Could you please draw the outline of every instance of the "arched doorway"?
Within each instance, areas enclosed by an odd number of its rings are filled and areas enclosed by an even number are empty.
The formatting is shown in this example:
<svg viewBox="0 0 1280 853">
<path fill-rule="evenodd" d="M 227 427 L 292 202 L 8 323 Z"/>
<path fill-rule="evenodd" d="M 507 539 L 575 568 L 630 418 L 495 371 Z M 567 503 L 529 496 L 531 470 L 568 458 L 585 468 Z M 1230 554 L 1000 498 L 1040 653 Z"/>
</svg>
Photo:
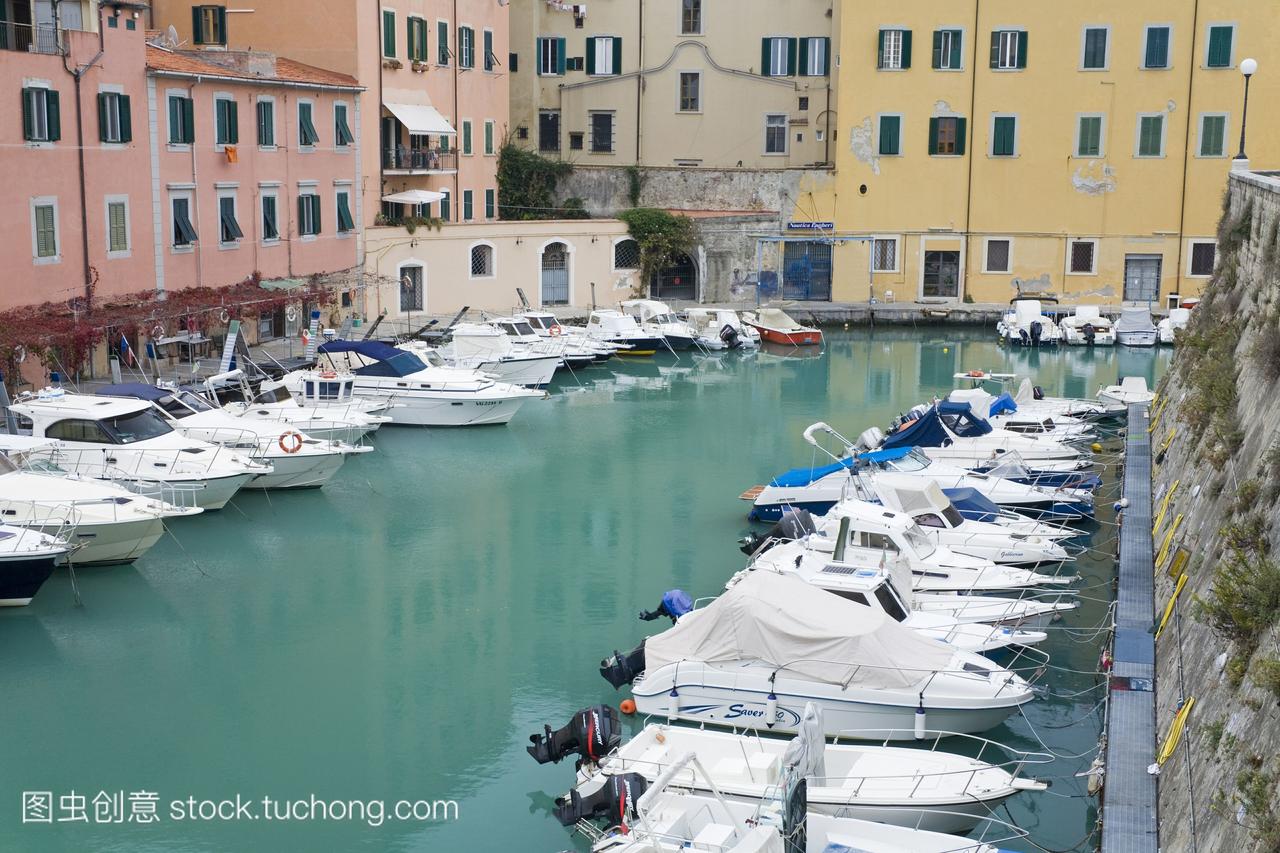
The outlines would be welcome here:
<svg viewBox="0 0 1280 853">
<path fill-rule="evenodd" d="M 697 268 L 692 258 L 687 254 L 679 257 L 675 263 L 658 271 L 652 276 L 650 284 L 650 298 L 665 300 L 697 300 Z"/>
<path fill-rule="evenodd" d="M 569 304 L 569 256 L 568 247 L 562 242 L 552 242 L 543 248 L 541 260 L 541 305 Z"/>
</svg>

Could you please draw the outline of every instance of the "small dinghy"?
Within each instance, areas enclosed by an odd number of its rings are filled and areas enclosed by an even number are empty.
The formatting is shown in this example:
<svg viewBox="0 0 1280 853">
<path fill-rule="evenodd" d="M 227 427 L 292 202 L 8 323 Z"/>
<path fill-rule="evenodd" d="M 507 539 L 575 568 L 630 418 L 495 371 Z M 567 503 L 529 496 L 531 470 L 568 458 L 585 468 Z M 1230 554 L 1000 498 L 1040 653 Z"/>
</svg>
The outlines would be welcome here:
<svg viewBox="0 0 1280 853">
<path fill-rule="evenodd" d="M 1139 376 L 1123 377 L 1120 384 L 1106 387 L 1100 390 L 1097 395 L 1100 402 L 1111 412 L 1119 414 L 1126 412 L 1129 405 L 1136 403 L 1149 403 L 1153 401 L 1155 396 L 1149 389 L 1145 378 Z"/>
<path fill-rule="evenodd" d="M 779 308 L 762 308 L 755 312 L 743 312 L 743 322 L 757 331 L 762 339 L 767 342 L 794 346 L 811 345 L 820 345 L 823 341 L 823 334 L 819 329 L 803 326 Z"/>
</svg>

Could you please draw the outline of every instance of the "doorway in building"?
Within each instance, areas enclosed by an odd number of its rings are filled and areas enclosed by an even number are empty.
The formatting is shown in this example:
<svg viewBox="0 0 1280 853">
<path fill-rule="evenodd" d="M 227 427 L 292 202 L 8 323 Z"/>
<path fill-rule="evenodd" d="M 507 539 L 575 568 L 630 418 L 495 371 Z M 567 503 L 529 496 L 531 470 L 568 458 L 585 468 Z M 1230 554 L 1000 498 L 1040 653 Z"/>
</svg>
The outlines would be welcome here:
<svg viewBox="0 0 1280 853">
<path fill-rule="evenodd" d="M 553 242 L 543 249 L 541 264 L 541 305 L 563 305 L 569 303 L 569 262 L 567 246 L 560 242 Z"/>
<path fill-rule="evenodd" d="M 787 299 L 819 301 L 831 301 L 832 261 L 832 244 L 816 241 L 789 241 L 784 243 L 783 260 L 783 297 Z"/>
<path fill-rule="evenodd" d="M 686 254 L 679 257 L 676 263 L 654 273 L 650 283 L 650 298 L 661 300 L 697 300 L 697 270 L 692 258 Z"/>
<path fill-rule="evenodd" d="M 1126 254 L 1125 259 L 1124 300 L 1136 302 L 1153 302 L 1158 299 L 1162 269 L 1162 255 L 1140 254 Z"/>
<path fill-rule="evenodd" d="M 921 293 L 924 298 L 958 298 L 958 291 L 960 260 L 960 252 L 953 250 L 927 250 L 924 254 L 924 263 Z"/>
</svg>

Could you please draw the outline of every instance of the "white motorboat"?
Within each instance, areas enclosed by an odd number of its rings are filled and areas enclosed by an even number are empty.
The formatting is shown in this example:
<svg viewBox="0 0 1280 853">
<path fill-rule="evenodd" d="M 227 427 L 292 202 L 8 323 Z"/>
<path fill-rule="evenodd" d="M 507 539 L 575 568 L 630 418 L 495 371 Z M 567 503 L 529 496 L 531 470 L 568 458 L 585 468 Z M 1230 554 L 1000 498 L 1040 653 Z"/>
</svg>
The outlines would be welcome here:
<svg viewBox="0 0 1280 853">
<path fill-rule="evenodd" d="M 1045 395 L 1042 389 L 1034 385 L 1029 378 L 1023 377 L 1013 395 L 1006 391 L 1002 392 L 1001 397 L 1009 395 L 1020 411 L 1030 414 L 1052 416 L 1068 416 L 1083 420 L 1105 416 L 1105 411 L 1096 401 L 1082 399 L 1051 397 Z M 971 388 L 980 388 L 989 382 L 1001 385 L 1009 385 L 1018 380 L 1017 374 L 997 373 L 979 370 L 953 374 L 955 380 L 968 383 Z"/>
<path fill-rule="evenodd" d="M 397 425 L 432 426 L 470 426 L 508 423 L 527 400 L 546 398 L 545 392 L 497 382 L 479 371 L 447 367 L 437 354 L 428 354 L 425 360 L 417 354 L 376 341 L 333 340 L 320 345 L 319 353 L 335 371 L 341 369 L 353 374 L 355 394 L 362 396 L 392 399 L 399 405 L 389 412 Z"/>
<path fill-rule="evenodd" d="M 164 534 L 166 520 L 199 514 L 203 511 L 196 506 L 183 507 L 139 495 L 119 485 L 62 471 L 45 459 L 33 457 L 33 450 L 53 450 L 57 442 L 0 433 L 0 511 L 6 523 L 66 539 L 75 549 L 68 559 L 77 566 L 129 563 L 146 553 Z"/>
<path fill-rule="evenodd" d="M 354 444 L 375 432 L 381 425 L 393 419 L 388 415 L 368 413 L 363 406 L 350 402 L 327 404 L 306 400 L 292 393 L 284 380 L 264 380 L 259 386 L 256 393 L 247 390 L 242 401 L 223 403 L 223 410 L 236 417 L 272 424 L 281 429 L 294 429 L 316 439 Z M 337 380 L 336 374 L 329 379 Z"/>
<path fill-rule="evenodd" d="M 821 757 L 809 761 L 802 757 L 785 771 L 769 800 L 756 802 L 729 799 L 717 789 L 712 776 L 692 752 L 675 758 L 650 788 L 639 773 L 609 778 L 599 805 L 578 799 L 577 806 L 607 817 L 610 828 L 603 833 L 593 832 L 592 853 L 804 853 L 1001 853 L 992 843 L 911 827 L 876 822 L 812 810 L 807 803 L 807 787 L 797 783 Z M 983 836 L 1000 835 L 996 843 L 1026 835 L 1023 831 L 987 817 Z M 688 769 L 693 771 L 693 791 L 681 784 L 689 779 Z"/>
<path fill-rule="evenodd" d="M 59 468 L 75 474 L 119 483 L 138 493 L 184 506 L 192 503 L 205 509 L 220 509 L 249 481 L 272 470 L 269 464 L 260 463 L 242 453 L 180 434 L 147 401 L 66 393 L 62 388 L 46 388 L 39 392 L 20 396 L 10 408 L 15 414 L 29 422 L 32 436 L 57 441 L 51 449 L 33 451 L 33 456 L 46 458 Z"/>
<path fill-rule="evenodd" d="M 993 428 L 1020 435 L 1041 437 L 1065 443 L 1093 442 L 1097 435 L 1092 423 L 1069 415 L 1053 415 L 1032 410 L 1024 412 L 1008 393 L 994 397 L 981 388 L 952 390 L 947 398 L 948 402 L 968 404 L 975 416 L 985 419 Z"/>
<path fill-rule="evenodd" d="M 1191 309 L 1179 307 L 1170 309 L 1168 316 L 1160 320 L 1157 326 L 1157 334 L 1160 344 L 1174 344 L 1179 333 L 1186 328 L 1190 321 Z"/>
<path fill-rule="evenodd" d="M 997 324 L 997 333 L 1001 340 L 1011 345 L 1035 347 L 1052 346 L 1062 342 L 1063 332 L 1055 321 L 1043 313 L 1041 299 L 1015 299 L 1011 301 L 1010 308 Z"/>
<path fill-rule="evenodd" d="M 665 338 L 669 346 L 675 350 L 688 349 L 694 345 L 697 336 L 689 324 L 679 319 L 666 303 L 651 299 L 633 299 L 620 302 L 622 311 L 638 320 L 642 330 Z"/>
<path fill-rule="evenodd" d="M 458 323 L 450 329 L 451 341 L 437 350 L 449 366 L 482 371 L 503 382 L 526 387 L 540 388 L 548 384 L 562 361 L 561 354 L 537 351 L 521 347 L 497 325 L 485 323 Z M 429 348 L 424 342 L 414 341 L 399 346 L 421 355 Z"/>
<path fill-rule="evenodd" d="M 716 726 L 795 732 L 806 702 L 813 701 L 822 709 L 828 737 L 873 729 L 889 732 L 890 739 L 911 739 L 916 729 L 976 733 L 992 728 L 1035 697 L 1029 682 L 981 657 L 924 637 L 879 612 L 820 590 L 797 578 L 757 570 L 704 608 L 686 614 L 672 628 L 647 640 L 638 650 L 603 661 L 600 672 L 617 687 L 630 682 L 638 712 Z"/>
<path fill-rule="evenodd" d="M 645 357 L 654 355 L 658 350 L 667 351 L 668 346 L 663 336 L 655 331 L 644 331 L 634 317 L 615 310 L 595 310 L 589 315 L 585 334 L 589 338 L 627 347 L 618 350 L 617 355 Z"/>
<path fill-rule="evenodd" d="M 140 383 L 125 383 L 103 387 L 95 392 L 98 396 L 146 401 L 175 429 L 187 437 L 209 442 L 243 454 L 271 467 L 244 486 L 250 489 L 293 489 L 322 487 L 336 474 L 349 454 L 371 451 L 372 447 L 361 447 L 313 438 L 289 426 L 255 419 L 240 418 L 216 406 L 192 391 Z"/>
<path fill-rule="evenodd" d="M 1115 331 L 1117 340 L 1121 345 L 1146 347 L 1155 345 L 1157 340 L 1157 329 L 1152 320 L 1150 309 L 1145 305 L 1139 306 L 1127 306 L 1122 308 L 1120 316 L 1115 325 Z"/>
<path fill-rule="evenodd" d="M 355 376 L 349 372 L 325 368 L 290 371 L 282 376 L 280 382 L 289 393 L 301 406 L 323 409 L 335 407 L 361 414 L 385 418 L 381 423 L 390 423 L 395 420 L 391 416 L 392 409 L 399 407 L 393 396 L 379 397 L 361 397 L 355 393 Z"/>
<path fill-rule="evenodd" d="M 1101 314 L 1099 307 L 1095 305 L 1079 305 L 1073 314 L 1063 318 L 1059 324 L 1064 342 L 1069 345 L 1100 346 L 1113 346 L 1116 340 L 1112 321 Z"/>
<path fill-rule="evenodd" d="M 1137 403 L 1151 403 L 1155 397 L 1154 392 L 1150 391 L 1145 378 L 1140 376 L 1122 377 L 1120 384 L 1105 387 L 1099 390 L 1097 397 L 1101 404 L 1105 406 L 1108 412 L 1120 414 L 1127 412 L 1128 406 Z"/>
<path fill-rule="evenodd" d="M 981 738 L 956 736 L 977 755 L 993 757 L 996 762 L 939 750 L 941 734 L 931 736 L 932 748 L 926 749 L 852 743 L 826 743 L 819 710 L 810 704 L 801 720 L 799 738 L 808 738 L 816 754 L 806 777 L 808 811 L 921 829 L 932 832 L 964 833 L 973 829 L 983 816 L 1020 791 L 1046 791 L 1048 784 L 1019 775 L 1025 767 L 1047 762 L 1050 755 L 1023 753 Z M 673 781 L 680 787 L 704 795 L 717 791 L 728 800 L 753 804 L 776 799 L 786 772 L 795 770 L 793 755 L 801 751 L 796 741 L 746 736 L 728 732 L 651 723 L 630 740 L 600 758 L 578 749 L 581 759 L 572 795 L 561 800 L 566 817 L 578 817 L 572 803 L 592 802 L 612 778 L 635 773 L 652 785 L 686 752 L 696 753 L 710 777 L 705 779 L 692 772 L 679 773 Z"/>
<path fill-rule="evenodd" d="M 861 481 L 868 480 L 872 483 L 882 473 L 908 474 L 935 483 L 944 490 L 972 490 L 1000 507 L 1035 516 L 1060 518 L 1066 520 L 1091 516 L 1093 511 L 1092 493 L 1082 489 L 1051 488 L 995 477 L 931 459 L 922 449 L 908 446 L 864 452 L 825 423 L 818 422 L 804 430 L 805 440 L 829 455 L 833 462 L 828 465 L 799 467 L 776 476 L 766 485 L 753 488 L 741 496 L 753 502 L 750 518 L 759 521 L 777 521 L 785 508 L 801 508 L 818 515 L 824 514 L 839 501 L 852 496 L 868 500 L 877 500 L 873 486 L 869 488 Z M 840 456 L 825 450 L 818 440 L 818 432 L 830 435 L 843 446 Z M 991 514 L 988 507 L 982 514 Z"/>
<path fill-rule="evenodd" d="M 55 567 L 66 559 L 74 546 L 65 541 L 38 531 L 6 524 L 0 524 L 0 607 L 14 607 L 28 605 L 40 587 L 52 574 Z"/>
<path fill-rule="evenodd" d="M 701 308 L 691 308 L 686 311 L 687 322 L 694 330 L 700 346 L 713 350 L 725 348 L 732 349 L 746 348 L 753 349 L 760 346 L 760 335 L 756 328 L 744 323 L 736 312 L 729 309 Z"/>
<path fill-rule="evenodd" d="M 604 363 L 620 350 L 628 347 L 589 337 L 577 328 L 562 325 L 553 313 L 542 311 L 529 310 L 516 315 L 507 322 L 507 318 L 499 318 L 498 324 L 506 333 L 531 346 L 536 346 L 539 340 L 562 353 L 562 359 L 567 367 L 578 369 L 592 363 Z M 536 339 L 529 339 L 530 331 Z"/>
</svg>

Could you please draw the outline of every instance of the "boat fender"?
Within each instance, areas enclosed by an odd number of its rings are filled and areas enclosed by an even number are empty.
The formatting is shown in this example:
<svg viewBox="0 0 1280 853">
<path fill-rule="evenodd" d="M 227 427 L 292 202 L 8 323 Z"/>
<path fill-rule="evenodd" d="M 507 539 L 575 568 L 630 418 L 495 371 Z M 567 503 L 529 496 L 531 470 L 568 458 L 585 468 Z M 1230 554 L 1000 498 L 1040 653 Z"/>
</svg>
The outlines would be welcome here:
<svg viewBox="0 0 1280 853">
<path fill-rule="evenodd" d="M 778 705 L 778 699 L 775 693 L 771 690 L 766 699 L 765 718 L 767 728 L 773 728 L 777 721 L 778 713 L 777 707 Z"/>
<path fill-rule="evenodd" d="M 923 706 L 922 695 L 914 715 L 914 736 L 916 740 L 923 740 L 926 734 L 927 716 L 926 712 Z"/>
<path fill-rule="evenodd" d="M 1101 444 L 1095 441 L 1090 447 L 1091 451 L 1095 453 L 1101 452 L 1103 448 Z"/>
<path fill-rule="evenodd" d="M 287 454 L 297 453 L 301 448 L 303 444 L 303 439 L 302 434 L 294 430 L 288 430 L 280 435 L 278 442 L 280 449 Z"/>
<path fill-rule="evenodd" d="M 621 701 L 620 706 L 620 710 L 622 714 L 629 716 L 633 715 L 637 710 L 635 701 L 629 698 Z"/>
</svg>

